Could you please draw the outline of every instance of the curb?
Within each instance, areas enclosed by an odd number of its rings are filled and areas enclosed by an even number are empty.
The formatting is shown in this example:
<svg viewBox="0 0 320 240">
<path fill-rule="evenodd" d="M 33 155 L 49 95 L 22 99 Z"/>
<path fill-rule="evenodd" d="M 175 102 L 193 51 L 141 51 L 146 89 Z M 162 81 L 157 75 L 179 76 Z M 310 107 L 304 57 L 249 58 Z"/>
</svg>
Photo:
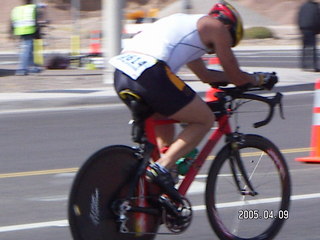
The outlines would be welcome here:
<svg viewBox="0 0 320 240">
<path fill-rule="evenodd" d="M 49 97 L 37 98 L 36 97 L 27 99 L 18 99 L 4 100 L 6 99 L 0 100 L 0 112 L 5 112 L 23 110 L 37 110 L 46 109 L 74 107 L 99 106 L 105 106 L 109 104 L 118 104 L 122 103 L 116 94 L 110 94 L 110 92 L 104 91 L 96 90 L 99 94 L 91 95 L 87 95 L 83 94 L 76 96 Z M 267 93 L 280 92 L 289 92 L 310 91 L 314 90 L 314 83 L 306 83 L 304 84 L 289 85 L 283 86 L 279 86 L 275 87 L 272 91 L 261 91 L 261 94 Z M 205 91 L 202 90 L 197 93 L 202 97 L 206 96 L 205 95 Z"/>
<path fill-rule="evenodd" d="M 15 100 L 1 101 L 0 107 L 0 111 L 13 111 L 22 110 L 39 109 L 37 110 L 43 109 L 54 108 L 77 107 L 83 107 L 88 106 L 101 105 L 114 104 L 121 103 L 120 99 L 116 96 L 89 96 L 91 97 L 85 96 L 79 97 L 66 97 L 50 99 L 50 98 L 37 99 L 21 100 Z"/>
</svg>

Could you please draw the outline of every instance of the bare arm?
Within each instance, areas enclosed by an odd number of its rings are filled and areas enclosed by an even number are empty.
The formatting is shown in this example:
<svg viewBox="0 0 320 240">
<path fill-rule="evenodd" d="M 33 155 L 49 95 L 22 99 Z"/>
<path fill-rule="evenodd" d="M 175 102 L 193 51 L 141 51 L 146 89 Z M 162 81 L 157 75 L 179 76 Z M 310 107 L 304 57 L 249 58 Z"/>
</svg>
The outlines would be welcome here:
<svg viewBox="0 0 320 240">
<path fill-rule="evenodd" d="M 221 73 L 203 69 L 206 65 L 200 66 L 199 60 L 196 60 L 188 64 L 192 71 L 194 71 L 197 76 L 205 82 L 221 82 L 225 81 L 230 82 L 238 86 L 247 84 L 248 83 L 255 84 L 255 80 L 253 76 L 240 70 L 239 65 L 231 49 L 231 37 L 229 33 L 226 25 L 217 20 L 210 17 L 204 17 L 198 21 L 198 29 L 200 36 L 202 40 L 206 46 L 214 46 L 215 52 L 219 59 L 225 73 Z"/>
<path fill-rule="evenodd" d="M 188 68 L 192 70 L 192 71 L 201 81 L 205 83 L 222 82 L 229 82 L 224 72 L 220 71 L 211 70 L 207 69 L 207 68 L 202 59 L 197 59 L 187 64 Z"/>
<path fill-rule="evenodd" d="M 225 72 L 221 71 L 214 70 L 208 69 L 202 59 L 197 59 L 187 64 L 188 68 L 192 70 L 192 71 L 202 82 L 207 83 L 217 83 L 221 82 L 234 83 L 226 74 Z M 240 73 L 250 78 L 250 83 L 252 83 L 250 74 L 243 72 Z M 243 84 L 239 84 L 237 85 L 241 85 Z M 245 84 L 248 82 L 244 83 Z"/>
</svg>

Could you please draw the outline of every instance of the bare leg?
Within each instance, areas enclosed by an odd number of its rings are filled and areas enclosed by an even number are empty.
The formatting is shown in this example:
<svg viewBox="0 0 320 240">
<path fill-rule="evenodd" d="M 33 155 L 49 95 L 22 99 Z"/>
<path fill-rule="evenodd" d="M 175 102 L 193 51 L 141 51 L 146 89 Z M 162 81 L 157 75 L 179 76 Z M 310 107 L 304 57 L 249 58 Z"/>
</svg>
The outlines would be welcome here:
<svg viewBox="0 0 320 240">
<path fill-rule="evenodd" d="M 163 149 L 165 147 L 169 147 L 172 143 L 174 139 L 175 131 L 175 126 L 172 124 L 166 124 L 164 125 L 160 125 L 156 126 L 155 131 L 157 138 L 157 142 L 159 149 Z"/>
<path fill-rule="evenodd" d="M 207 105 L 203 101 L 197 94 L 192 102 L 171 116 L 170 118 L 180 121 L 185 122 L 188 124 L 186 128 L 184 128 L 175 141 L 171 145 L 169 149 L 157 162 L 161 165 L 167 168 L 172 167 L 177 160 L 182 157 L 196 147 L 212 126 L 215 119 L 214 115 Z"/>
</svg>

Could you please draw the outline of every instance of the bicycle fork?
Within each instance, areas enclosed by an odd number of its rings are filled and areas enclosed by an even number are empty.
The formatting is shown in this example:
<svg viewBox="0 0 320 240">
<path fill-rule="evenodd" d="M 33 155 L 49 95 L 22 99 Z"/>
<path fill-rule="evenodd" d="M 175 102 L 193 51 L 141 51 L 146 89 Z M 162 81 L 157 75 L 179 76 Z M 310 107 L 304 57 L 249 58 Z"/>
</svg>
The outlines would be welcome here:
<svg viewBox="0 0 320 240">
<path fill-rule="evenodd" d="M 254 196 L 258 195 L 258 192 L 256 192 L 251 182 L 246 169 L 245 168 L 239 150 L 239 144 L 243 143 L 244 139 L 243 140 L 244 135 L 237 132 L 233 133 L 228 136 L 230 156 L 230 161 L 229 161 L 234 180 L 238 189 L 239 193 L 244 196 Z M 240 181 L 242 177 L 243 181 Z M 244 185 L 243 187 L 240 185 Z M 244 184 L 241 183 L 243 182 Z"/>
</svg>

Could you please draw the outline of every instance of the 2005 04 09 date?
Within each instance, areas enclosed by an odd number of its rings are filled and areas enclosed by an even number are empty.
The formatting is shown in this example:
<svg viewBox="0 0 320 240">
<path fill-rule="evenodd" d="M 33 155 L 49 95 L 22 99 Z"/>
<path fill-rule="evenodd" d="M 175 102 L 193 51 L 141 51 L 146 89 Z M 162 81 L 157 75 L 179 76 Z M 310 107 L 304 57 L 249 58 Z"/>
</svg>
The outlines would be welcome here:
<svg viewBox="0 0 320 240">
<path fill-rule="evenodd" d="M 262 219 L 266 220 L 271 219 L 288 219 L 289 217 L 289 211 L 287 210 L 277 210 L 279 211 L 271 210 L 263 210 L 263 211 L 255 209 L 244 209 L 238 211 L 238 219 L 243 220 L 253 220 Z"/>
</svg>

